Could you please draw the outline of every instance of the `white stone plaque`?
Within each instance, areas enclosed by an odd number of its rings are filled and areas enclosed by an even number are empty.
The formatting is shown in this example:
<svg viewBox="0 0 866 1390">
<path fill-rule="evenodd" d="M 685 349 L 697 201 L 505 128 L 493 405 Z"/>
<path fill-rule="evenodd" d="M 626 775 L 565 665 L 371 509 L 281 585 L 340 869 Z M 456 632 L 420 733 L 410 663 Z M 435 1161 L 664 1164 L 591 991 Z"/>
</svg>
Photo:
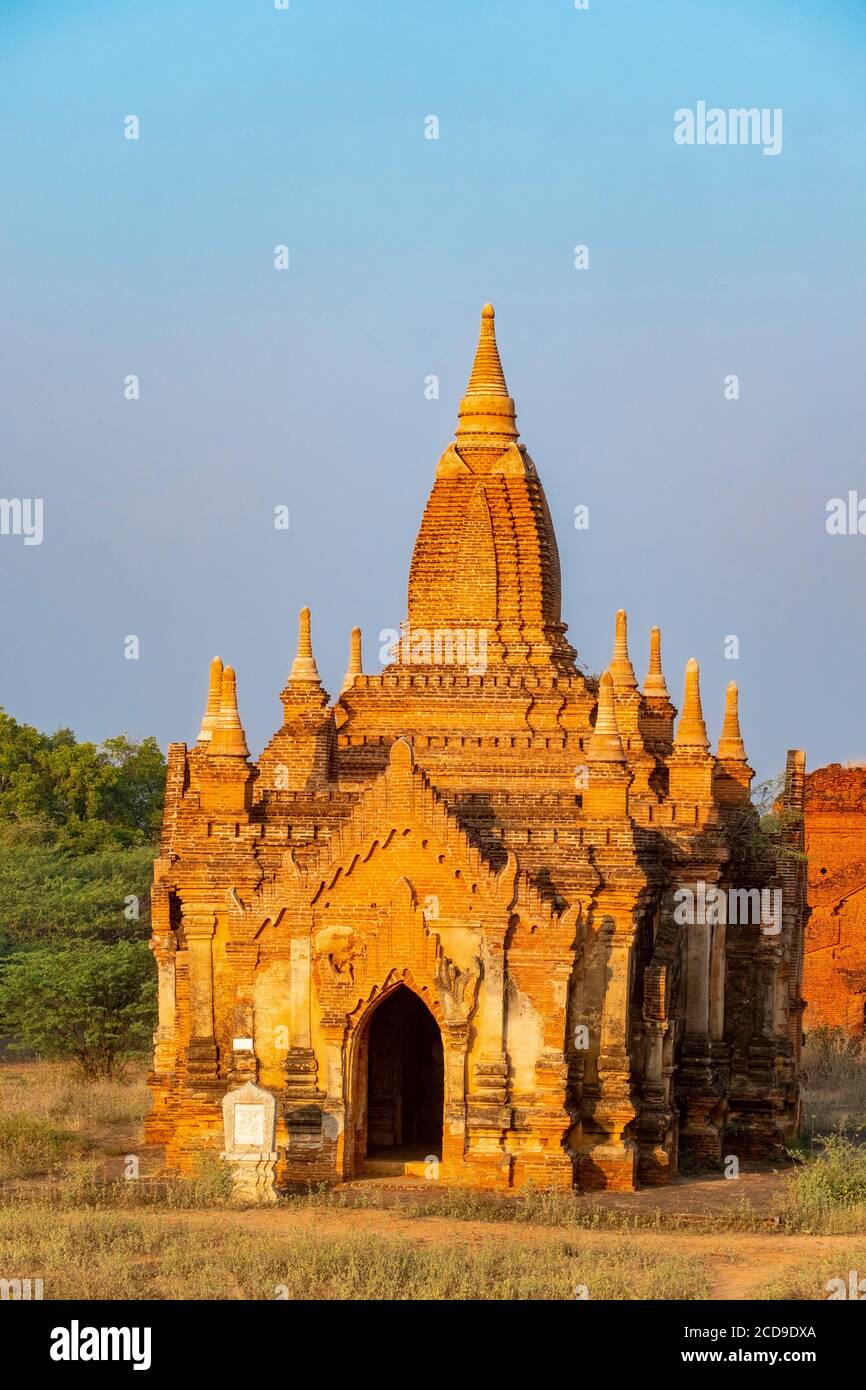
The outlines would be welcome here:
<svg viewBox="0 0 866 1390">
<path fill-rule="evenodd" d="M 234 1144 L 239 1145 L 247 1145 L 254 1146 L 260 1149 L 264 1149 L 264 1104 L 240 1104 L 236 1105 L 234 1111 Z"/>
</svg>

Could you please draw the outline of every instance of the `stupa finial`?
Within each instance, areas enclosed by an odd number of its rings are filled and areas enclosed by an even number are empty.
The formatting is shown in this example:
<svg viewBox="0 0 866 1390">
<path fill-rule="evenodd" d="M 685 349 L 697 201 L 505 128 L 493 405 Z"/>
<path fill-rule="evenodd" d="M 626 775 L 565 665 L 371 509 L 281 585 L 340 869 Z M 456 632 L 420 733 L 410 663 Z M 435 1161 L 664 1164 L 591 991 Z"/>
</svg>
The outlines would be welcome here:
<svg viewBox="0 0 866 1390">
<path fill-rule="evenodd" d="M 644 696 L 669 700 L 669 694 L 661 665 L 661 635 L 660 628 L 656 626 L 651 629 L 650 638 L 650 651 L 648 671 L 644 682 L 643 691 Z"/>
<path fill-rule="evenodd" d="M 495 334 L 493 305 L 487 302 L 482 309 L 480 334 L 467 389 L 459 408 L 459 420 L 456 438 L 457 444 L 480 449 L 495 447 L 503 450 L 518 437 L 514 402 L 509 395 L 500 358 Z"/>
<path fill-rule="evenodd" d="M 320 679 L 313 653 L 311 639 L 311 618 L 310 609 L 306 606 L 300 610 L 299 619 L 299 633 L 296 655 L 289 676 L 289 682 L 304 682 L 319 683 Z"/>
</svg>

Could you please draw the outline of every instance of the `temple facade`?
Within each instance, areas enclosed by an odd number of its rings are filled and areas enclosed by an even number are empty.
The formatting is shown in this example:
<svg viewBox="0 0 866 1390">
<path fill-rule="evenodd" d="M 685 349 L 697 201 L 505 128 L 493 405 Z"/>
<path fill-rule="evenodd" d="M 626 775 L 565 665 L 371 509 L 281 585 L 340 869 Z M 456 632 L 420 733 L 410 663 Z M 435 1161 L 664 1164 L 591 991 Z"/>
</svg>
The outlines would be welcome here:
<svg viewBox="0 0 866 1390">
<path fill-rule="evenodd" d="M 625 611 L 616 614 L 612 659 L 599 680 L 581 671 L 562 622 L 557 539 L 537 470 L 518 433 L 488 304 L 454 439 L 438 462 L 411 563 L 406 620 L 383 672 L 363 672 L 360 632 L 352 632 L 347 676 L 334 704 L 321 685 L 304 608 L 296 656 L 281 695 L 283 721 L 256 763 L 249 756 L 231 668 L 212 662 L 206 711 L 195 746 L 170 745 L 162 848 L 155 867 L 151 914 L 160 999 L 146 1137 L 165 1146 L 167 1167 L 190 1172 L 199 1152 L 230 1147 L 229 1121 L 263 1095 L 276 1119 L 271 1136 L 245 1118 L 243 1152 L 272 1161 L 276 1186 L 397 1172 L 486 1187 L 630 1187 L 668 1182 L 681 1166 L 770 1153 L 797 1128 L 805 874 L 802 852 L 803 755 L 789 753 L 780 836 L 765 844 L 750 799 L 751 772 L 740 733 L 736 686 L 729 686 L 721 740 L 712 754 L 702 712 L 697 663 L 688 662 L 679 719 L 663 675 L 658 628 L 649 635 L 649 672 L 640 687 L 630 658 Z"/>
</svg>

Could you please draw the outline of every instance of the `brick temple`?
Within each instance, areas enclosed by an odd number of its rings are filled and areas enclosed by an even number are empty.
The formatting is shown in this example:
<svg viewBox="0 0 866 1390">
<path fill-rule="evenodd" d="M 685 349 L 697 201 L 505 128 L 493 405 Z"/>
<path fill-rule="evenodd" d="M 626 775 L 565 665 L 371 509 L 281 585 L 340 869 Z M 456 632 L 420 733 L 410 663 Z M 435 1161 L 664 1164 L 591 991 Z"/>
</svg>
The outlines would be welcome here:
<svg viewBox="0 0 866 1390">
<path fill-rule="evenodd" d="M 438 462 L 410 567 L 407 620 L 383 672 L 364 673 L 358 629 L 351 634 L 348 672 L 334 704 L 320 683 L 307 608 L 301 612 L 298 648 L 282 694 L 283 722 L 256 763 L 251 760 L 238 711 L 234 671 L 214 659 L 205 715 L 194 746 L 170 745 L 162 848 L 155 866 L 152 913 L 160 999 L 147 1138 L 166 1147 L 167 1167 L 190 1172 L 199 1151 L 223 1149 L 223 1102 L 250 1083 L 276 1102 L 276 1185 L 355 1178 L 364 1172 L 423 1172 L 442 1181 L 490 1187 L 631 1187 L 667 1182 L 682 1163 L 770 1153 L 797 1129 L 805 870 L 802 855 L 803 754 L 788 754 L 782 833 L 771 857 L 755 852 L 756 818 L 733 684 L 714 755 L 702 712 L 697 662 L 688 662 L 679 718 L 663 675 L 659 629 L 649 634 L 649 670 L 641 688 L 631 661 L 625 611 L 616 614 L 612 659 L 599 680 L 580 670 L 561 617 L 559 559 L 553 525 L 536 467 L 519 437 L 488 304 L 455 435 Z M 701 908 L 708 896 L 737 902 L 778 901 L 778 917 L 745 921 Z M 681 890 L 700 905 L 684 922 Z"/>
</svg>

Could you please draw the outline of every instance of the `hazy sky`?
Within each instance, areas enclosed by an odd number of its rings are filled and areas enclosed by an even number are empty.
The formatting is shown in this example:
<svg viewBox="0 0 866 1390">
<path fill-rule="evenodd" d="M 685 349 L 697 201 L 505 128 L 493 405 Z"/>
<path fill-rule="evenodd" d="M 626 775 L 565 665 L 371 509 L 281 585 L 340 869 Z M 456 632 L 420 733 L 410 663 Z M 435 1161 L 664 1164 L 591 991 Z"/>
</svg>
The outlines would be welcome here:
<svg viewBox="0 0 866 1390">
<path fill-rule="evenodd" d="M 866 757 L 863 616 L 866 535 L 828 536 L 826 502 L 865 489 L 863 390 L 866 6 L 859 0 L 595 0 L 582 12 L 570 0 L 292 1 L 286 13 L 267 0 L 68 0 L 61 5 L 5 0 L 0 11 L 0 246 L 6 331 L 0 370 L 1 496 L 44 499 L 43 544 L 0 535 L 0 701 L 17 719 L 99 740 L 118 731 L 194 740 L 213 654 L 236 666 L 241 714 L 256 753 L 281 721 L 278 697 L 294 652 L 297 608 L 309 602 L 319 668 L 333 696 L 344 673 L 350 626 L 363 625 L 367 669 L 377 669 L 378 632 L 401 621 L 411 549 L 439 454 L 451 438 L 485 299 L 495 302 L 500 348 L 522 435 L 543 477 L 559 539 L 568 634 L 591 671 L 607 664 L 617 607 L 629 610 L 633 663 L 644 676 L 649 626 L 660 623 L 668 685 L 680 704 L 685 659 L 698 657 L 711 739 L 718 737 L 725 682 L 738 679 L 746 747 L 761 776 L 777 771 L 789 746 L 805 747 L 809 765 Z M 707 106 L 782 109 L 783 149 L 675 144 L 674 111 Z M 573 529 L 576 505 L 590 507 L 589 531 Z M 273 528 L 278 504 L 291 509 L 290 531 Z M 589 246 L 589 270 L 574 269 L 575 245 Z M 440 376 L 440 399 L 424 399 L 427 375 Z M 128 375 L 140 377 L 140 400 L 123 398 Z M 274 269 L 276 245 L 289 246 L 289 270 Z M 124 659 L 127 635 L 139 637 L 140 660 Z M 740 399 L 724 398 L 727 375 L 739 376 Z M 439 140 L 424 139 L 427 116 L 439 117 Z M 725 659 L 726 636 L 739 637 L 739 660 Z M 127 116 L 139 118 L 139 140 L 124 138 Z"/>
</svg>

